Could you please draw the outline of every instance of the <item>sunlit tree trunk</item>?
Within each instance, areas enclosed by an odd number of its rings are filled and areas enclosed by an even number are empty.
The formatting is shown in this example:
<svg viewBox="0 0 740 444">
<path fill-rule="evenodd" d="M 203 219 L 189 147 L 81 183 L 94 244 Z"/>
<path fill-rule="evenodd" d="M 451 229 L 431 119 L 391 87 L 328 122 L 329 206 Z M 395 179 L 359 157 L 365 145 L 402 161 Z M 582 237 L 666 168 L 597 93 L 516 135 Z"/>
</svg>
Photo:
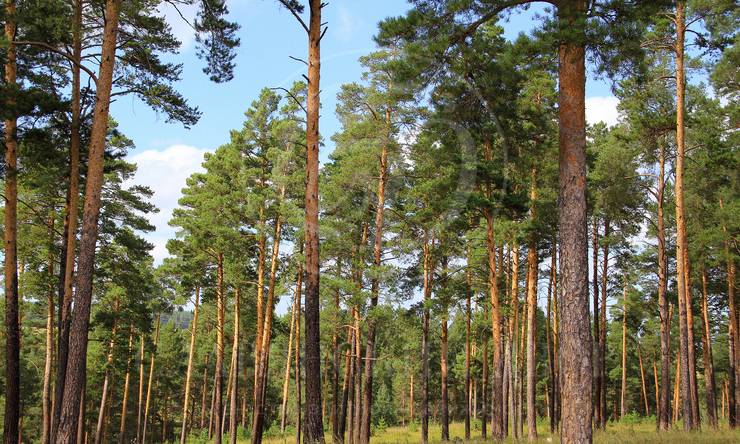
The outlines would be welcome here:
<svg viewBox="0 0 740 444">
<path fill-rule="evenodd" d="M 238 286 L 235 291 L 234 314 L 234 328 L 232 348 L 232 364 L 231 387 L 230 401 L 229 430 L 230 444 L 236 444 L 237 440 L 238 406 L 238 380 L 239 358 L 239 342 L 240 320 L 240 290 Z"/>
<path fill-rule="evenodd" d="M 529 441 L 535 441 L 537 437 L 536 422 L 537 418 L 536 409 L 536 326 L 537 304 L 538 265 L 537 240 L 533 233 L 529 239 L 527 263 L 527 303 L 528 309 L 527 322 L 528 326 L 527 331 L 527 424 Z M 531 172 L 530 200 L 531 204 L 530 213 L 530 220 L 534 223 L 537 216 L 536 210 L 537 194 L 537 170 L 533 168 Z"/>
<path fill-rule="evenodd" d="M 195 346 L 197 335 L 197 325 L 199 312 L 200 292 L 200 287 L 198 286 L 195 290 L 195 300 L 193 314 L 193 318 L 191 324 L 191 330 L 187 369 L 186 374 L 183 401 L 182 425 L 181 429 L 180 444 L 185 444 L 186 441 L 187 431 L 188 409 L 190 397 L 190 388 L 193 369 Z"/>
<path fill-rule="evenodd" d="M 643 399 L 644 405 L 644 411 L 646 416 L 650 415 L 648 402 L 646 381 L 641 351 L 639 344 L 638 345 L 638 358 L 640 369 L 641 382 Z"/>
<path fill-rule="evenodd" d="M 297 288 L 296 293 L 297 302 L 295 334 L 294 361 L 294 372 L 296 392 L 296 422 L 296 444 L 300 444 L 301 440 L 302 426 L 301 407 L 302 401 L 301 397 L 302 393 L 301 382 L 301 363 L 300 356 L 301 334 L 300 326 L 301 310 L 301 293 L 303 278 L 303 265 L 299 263 L 296 284 Z"/>
<path fill-rule="evenodd" d="M 137 409 L 137 426 L 136 430 L 137 432 L 136 439 L 137 443 L 142 442 L 143 414 L 144 390 L 144 369 L 145 365 L 144 344 L 144 336 L 142 333 L 140 336 L 139 365 L 138 392 Z"/>
<path fill-rule="evenodd" d="M 129 357 L 127 361 L 125 377 L 124 379 L 123 396 L 121 409 L 118 439 L 118 444 L 123 444 L 126 440 L 126 431 L 127 409 L 128 404 L 131 370 L 131 365 L 133 362 L 133 327 L 132 327 L 129 335 L 128 354 Z"/>
<path fill-rule="evenodd" d="M 145 444 L 146 440 L 147 428 L 149 420 L 149 414 L 151 403 L 152 385 L 153 385 L 156 351 L 159 337 L 160 321 L 160 316 L 158 314 L 157 316 L 153 346 L 151 353 L 149 372 L 146 394 L 142 431 L 140 443 Z"/>
<path fill-rule="evenodd" d="M 431 253 L 434 243 L 434 235 L 430 236 L 429 233 L 425 233 L 423 249 L 423 295 L 424 299 L 423 318 L 422 345 L 422 417 L 421 438 L 422 444 L 428 444 L 429 422 L 429 340 L 430 306 L 432 287 L 432 279 L 434 267 Z"/>
<path fill-rule="evenodd" d="M 107 406 L 111 367 L 113 363 L 116 328 L 116 323 L 114 319 L 111 334 L 111 338 L 109 344 L 109 348 L 105 368 L 105 374 L 103 382 L 99 411 L 95 434 L 94 441 L 95 444 L 101 443 L 103 438 L 103 431 L 105 415 Z M 113 306 L 114 312 L 117 312 L 119 304 L 117 299 Z"/>
<path fill-rule="evenodd" d="M 602 375 L 600 354 L 599 347 L 600 327 L 599 316 L 599 281 L 598 277 L 599 237 L 599 221 L 597 216 L 594 216 L 592 224 L 592 270 L 593 278 L 592 282 L 593 300 L 593 336 L 595 343 L 595 348 L 593 354 L 594 376 L 594 425 L 599 428 L 602 424 L 601 393 Z"/>
<path fill-rule="evenodd" d="M 512 375 L 512 384 L 509 390 L 509 416 L 511 420 L 513 435 L 515 438 L 519 438 L 519 418 L 517 414 L 518 405 L 517 398 L 518 389 L 521 382 L 519 379 L 518 363 L 521 359 L 521 351 L 518 346 L 519 304 L 519 245 L 515 242 L 511 246 L 512 252 L 511 277 L 510 283 L 511 299 L 511 313 L 509 323 L 509 333 L 511 353 L 511 364 L 514 368 L 509 370 Z"/>
<path fill-rule="evenodd" d="M 465 400 L 466 398 L 464 425 L 465 432 L 464 436 L 466 440 L 470 440 L 471 434 L 470 435 L 471 393 L 471 375 L 470 371 L 471 357 L 471 302 L 473 290 L 472 283 L 472 278 L 471 249 L 468 245 L 467 252 L 466 277 L 466 300 L 465 311 L 466 331 L 465 354 Z"/>
<path fill-rule="evenodd" d="M 670 404 L 670 372 L 671 364 L 670 341 L 670 311 L 667 295 L 667 273 L 666 242 L 664 212 L 665 166 L 665 147 L 662 143 L 659 149 L 659 170 L 656 197 L 657 212 L 656 223 L 657 227 L 656 234 L 658 242 L 657 248 L 658 260 L 658 298 L 660 322 L 661 366 L 660 393 L 657 411 L 658 431 L 668 431 L 671 427 Z"/>
<path fill-rule="evenodd" d="M 50 237 L 48 267 L 49 286 L 47 294 L 47 310 L 45 334 L 45 352 L 44 371 L 42 391 L 42 423 L 41 444 L 47 444 L 51 442 L 52 388 L 52 368 L 54 357 L 54 317 L 55 313 L 54 298 L 54 287 L 52 283 L 54 276 L 54 219 L 55 221 L 53 210 L 49 221 L 50 233 Z"/>
<path fill-rule="evenodd" d="M 706 399 L 707 414 L 709 422 L 711 428 L 717 429 L 717 411 L 715 394 L 716 390 L 712 352 L 711 331 L 710 327 L 708 301 L 708 282 L 706 269 L 702 267 L 701 273 L 702 281 L 702 311 L 704 332 L 703 337 L 704 342 L 703 347 L 704 372 Z"/>
<path fill-rule="evenodd" d="M 297 286 L 294 295 L 294 299 L 291 310 L 291 321 L 289 335 L 288 348 L 286 358 L 286 365 L 284 373 L 282 396 L 282 401 L 280 414 L 281 422 L 281 433 L 285 432 L 287 404 L 289 385 L 291 364 L 293 340 L 294 336 L 297 305 L 297 295 L 300 290 Z"/>
<path fill-rule="evenodd" d="M 628 291 L 626 282 L 625 281 L 623 292 L 623 305 L 622 328 L 622 339 L 621 362 L 621 376 L 620 409 L 620 419 L 622 419 L 626 413 L 626 385 L 627 379 L 626 375 L 627 341 L 627 303 Z"/>
</svg>

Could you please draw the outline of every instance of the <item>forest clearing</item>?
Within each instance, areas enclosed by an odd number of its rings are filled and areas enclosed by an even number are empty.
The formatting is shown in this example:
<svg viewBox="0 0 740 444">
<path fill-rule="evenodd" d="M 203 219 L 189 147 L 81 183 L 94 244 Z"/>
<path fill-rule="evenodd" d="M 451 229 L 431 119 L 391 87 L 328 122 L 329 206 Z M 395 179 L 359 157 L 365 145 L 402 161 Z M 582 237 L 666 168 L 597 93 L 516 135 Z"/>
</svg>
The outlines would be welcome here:
<svg viewBox="0 0 740 444">
<path fill-rule="evenodd" d="M 380 0 L 371 2 L 304 0 L 2 0 L 0 37 L 3 248 L 0 402 L 3 444 L 293 443 L 350 444 L 472 442 L 653 443 L 740 443 L 740 312 L 736 295 L 740 224 L 740 7 L 735 0 Z"/>
</svg>

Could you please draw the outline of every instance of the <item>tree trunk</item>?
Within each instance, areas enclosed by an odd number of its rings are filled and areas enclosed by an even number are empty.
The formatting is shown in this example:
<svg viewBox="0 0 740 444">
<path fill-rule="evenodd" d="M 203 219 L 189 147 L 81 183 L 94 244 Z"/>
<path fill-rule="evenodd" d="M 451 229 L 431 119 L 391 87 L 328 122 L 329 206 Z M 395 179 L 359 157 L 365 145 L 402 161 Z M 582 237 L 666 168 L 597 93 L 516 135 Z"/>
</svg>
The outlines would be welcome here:
<svg viewBox="0 0 740 444">
<path fill-rule="evenodd" d="M 237 440 L 238 401 L 238 388 L 239 348 L 240 306 L 240 289 L 237 287 L 235 291 L 234 314 L 234 330 L 232 348 L 232 371 L 231 382 L 230 411 L 229 420 L 230 444 L 236 444 Z M 187 403 L 185 408 L 187 410 Z"/>
<path fill-rule="evenodd" d="M 114 319 L 112 327 L 111 338 L 109 344 L 109 351 L 107 357 L 105 369 L 105 374 L 103 383 L 98 417 L 94 441 L 95 444 L 100 444 L 103 439 L 103 432 L 105 416 L 107 404 L 110 379 L 110 373 L 113 362 L 116 331 L 116 320 Z M 114 313 L 118 311 L 119 306 L 118 299 L 114 303 Z"/>
<path fill-rule="evenodd" d="M 147 427 L 149 420 L 149 414 L 151 402 L 151 397 L 154 373 L 155 359 L 159 336 L 160 322 L 160 317 L 158 314 L 157 316 L 154 341 L 151 353 L 149 372 L 146 394 L 142 432 L 140 443 L 145 444 L 146 442 Z"/>
<path fill-rule="evenodd" d="M 448 390 L 448 384 L 447 380 L 448 376 L 448 365 L 447 361 L 448 345 L 448 321 L 446 312 L 446 308 L 442 315 L 441 326 L 440 350 L 441 362 L 440 364 L 441 368 L 441 441 L 449 441 L 449 410 L 448 403 L 449 399 Z"/>
<path fill-rule="evenodd" d="M 323 6 L 321 0 L 309 0 L 310 18 L 308 33 L 308 82 L 306 126 L 307 130 L 306 142 L 307 148 L 305 209 L 306 263 L 306 279 L 305 326 L 306 330 L 305 353 L 305 370 L 306 374 L 305 439 L 306 444 L 324 443 L 321 403 L 320 335 L 319 310 L 320 306 L 319 279 L 320 262 L 319 257 L 318 191 L 319 149 L 320 70 L 321 10 Z"/>
<path fill-rule="evenodd" d="M 338 431 L 337 433 L 338 443 L 343 444 L 347 428 L 347 420 L 349 408 L 350 396 L 352 388 L 352 353 L 351 349 L 345 356 L 345 366 L 342 393 L 341 405 L 338 412 Z M 347 334 L 347 343 L 352 344 L 354 340 L 353 337 L 353 330 L 349 326 Z"/>
<path fill-rule="evenodd" d="M 561 328 L 560 359 L 563 369 L 561 373 L 562 409 L 561 441 L 565 443 L 592 442 L 592 368 L 590 353 L 584 351 L 591 350 L 591 338 L 589 321 L 588 284 L 586 179 L 585 145 L 585 62 L 584 29 L 586 2 L 582 0 L 572 0 L 567 2 L 560 2 L 558 13 L 561 26 L 570 30 L 568 38 L 559 44 L 559 136 L 560 156 L 558 222 L 561 250 L 561 278 L 563 293 L 560 303 Z"/>
<path fill-rule="evenodd" d="M 381 266 L 385 201 L 385 190 L 387 179 L 387 169 L 388 143 L 390 143 L 391 119 L 390 108 L 386 107 L 385 115 L 386 133 L 386 139 L 381 148 L 379 164 L 379 177 L 377 191 L 373 256 L 373 264 L 376 270 L 371 281 L 371 291 L 370 312 L 378 305 L 380 283 L 377 269 Z M 375 351 L 376 323 L 371 313 L 368 319 L 368 330 L 366 344 L 366 361 L 364 372 L 363 415 L 361 437 L 361 444 L 368 444 L 370 439 L 370 432 L 372 405 L 373 370 Z"/>
<path fill-rule="evenodd" d="M 269 365 L 269 356 L 271 337 L 272 322 L 274 314 L 274 300 L 280 244 L 282 221 L 281 215 L 278 213 L 275 218 L 270 270 L 267 299 L 265 305 L 265 310 L 264 323 L 261 328 L 262 332 L 262 342 L 259 347 L 259 366 L 256 370 L 258 375 L 255 380 L 257 384 L 255 391 L 257 396 L 253 411 L 252 444 L 260 444 L 262 441 L 267 381 Z M 284 195 L 285 189 L 281 187 L 279 201 L 281 201 Z"/>
<path fill-rule="evenodd" d="M 286 358 L 286 365 L 284 374 L 282 396 L 282 401 L 280 414 L 281 422 L 281 433 L 285 432 L 286 418 L 287 404 L 289 385 L 291 364 L 293 340 L 295 328 L 296 312 L 298 304 L 297 296 L 301 290 L 296 286 L 291 312 L 291 320 L 287 353 Z"/>
<path fill-rule="evenodd" d="M 671 428 L 670 405 L 670 374 L 671 364 L 670 341 L 670 318 L 668 298 L 666 297 L 667 287 L 667 268 L 664 208 L 665 172 L 665 147 L 661 144 L 659 154 L 659 171 L 656 197 L 657 213 L 657 227 L 656 234 L 658 242 L 657 248 L 658 260 L 658 296 L 660 321 L 661 365 L 660 393 L 657 415 L 658 431 L 667 431 Z"/>
<path fill-rule="evenodd" d="M 599 237 L 599 222 L 597 216 L 594 216 L 592 224 L 592 263 L 593 279 L 592 283 L 593 293 L 593 337 L 596 344 L 593 354 L 594 376 L 594 425 L 599 428 L 602 424 L 601 393 L 602 375 L 600 354 L 599 347 L 600 327 L 599 316 L 599 281 L 598 277 Z"/>
<path fill-rule="evenodd" d="M 48 269 L 49 287 L 47 295 L 47 315 L 45 333 L 45 360 L 42 393 L 42 425 L 41 444 L 49 444 L 51 440 L 52 388 L 52 368 L 54 357 L 54 317 L 55 313 L 54 300 L 54 287 L 52 283 L 54 276 L 54 224 L 55 218 L 52 210 L 49 223 L 50 231 L 49 256 Z"/>
<path fill-rule="evenodd" d="M 54 410 L 52 421 L 52 438 L 56 437 L 61 413 L 61 407 L 67 367 L 71 305 L 73 294 L 73 281 L 75 261 L 75 250 L 78 220 L 79 188 L 79 179 L 81 103 L 80 85 L 81 81 L 81 71 L 79 65 L 72 64 L 71 113 L 69 165 L 69 181 L 65 213 L 65 218 L 60 261 L 58 327 L 58 344 Z M 74 20 L 72 28 L 72 56 L 75 61 L 80 62 L 82 54 L 82 18 L 83 0 L 74 0 Z"/>
<path fill-rule="evenodd" d="M 548 414 L 550 421 L 550 430 L 551 434 L 555 434 L 557 427 L 555 409 L 556 404 L 555 387 L 556 382 L 555 365 L 555 359 L 553 345 L 552 318 L 552 310 L 553 306 L 552 302 L 554 278 L 555 270 L 556 266 L 555 262 L 556 256 L 556 245 L 553 245 L 553 251 L 551 255 L 551 264 L 549 274 L 548 291 L 546 324 L 547 332 L 546 341 L 547 339 L 548 365 L 549 376 L 548 379 L 548 388 L 550 401 L 548 408 Z"/>
<path fill-rule="evenodd" d="M 17 258 L 17 144 L 16 136 L 17 122 L 15 116 L 4 120 L 5 150 L 5 180 L 4 237 L 5 242 L 4 257 L 5 323 L 6 349 L 5 382 L 5 401 L 3 439 L 5 444 L 17 444 L 20 439 L 19 423 L 20 419 L 20 348 L 21 334 L 20 327 Z M 16 7 L 16 0 L 5 0 L 5 11 L 7 15 L 5 22 L 5 36 L 8 42 L 5 70 L 5 84 L 13 88 L 16 84 L 16 50 L 14 42 L 17 28 L 15 21 Z M 9 105 L 13 105 L 15 99 L 9 98 Z"/>
<path fill-rule="evenodd" d="M 258 221 L 260 233 L 258 241 L 257 285 L 256 310 L 256 327 L 254 353 L 253 400 L 252 398 L 253 411 L 252 426 L 254 427 L 255 414 L 254 410 L 258 403 L 258 396 L 259 382 L 258 384 L 262 340 L 264 321 L 264 266 L 266 258 L 266 228 L 264 212 L 264 205 L 262 204 L 259 209 L 259 221 Z"/>
<path fill-rule="evenodd" d="M 434 235 L 429 239 L 429 234 L 425 233 L 423 252 L 423 295 L 424 299 L 423 312 L 422 361 L 422 419 L 421 436 L 422 444 L 428 444 L 429 422 L 429 350 L 430 352 L 429 339 L 430 308 L 432 287 L 432 279 L 434 267 L 431 256 L 431 250 L 434 244 Z"/>
<path fill-rule="evenodd" d="M 144 370 L 145 364 L 144 357 L 145 359 L 144 350 L 144 335 L 140 334 L 139 372 L 138 391 L 137 414 L 137 428 L 136 443 L 142 443 L 142 429 L 143 425 L 142 421 L 143 417 L 144 387 Z"/>
<path fill-rule="evenodd" d="M 623 308 L 622 331 L 621 369 L 621 381 L 620 404 L 620 421 L 626 413 L 626 406 L 625 402 L 626 398 L 626 379 L 627 337 L 627 303 L 628 291 L 626 282 L 625 281 L 623 292 Z"/>
<path fill-rule="evenodd" d="M 638 358 L 640 369 L 641 382 L 645 416 L 650 416 L 649 407 L 647 393 L 647 389 L 641 351 L 639 344 L 638 345 Z"/>
<path fill-rule="evenodd" d="M 489 378 L 488 351 L 488 339 L 486 338 L 484 342 L 483 353 L 481 394 L 482 392 L 481 413 L 481 432 L 483 440 L 487 439 L 487 424 L 488 420 L 487 415 L 487 395 L 488 391 L 487 382 Z"/>
<path fill-rule="evenodd" d="M 129 357 L 127 361 L 126 370 L 124 381 L 122 405 L 121 410 L 119 431 L 117 443 L 119 444 L 124 444 L 126 433 L 127 407 L 128 403 L 130 382 L 131 370 L 131 365 L 133 361 L 133 328 L 132 326 L 129 334 L 128 355 Z"/>
<path fill-rule="evenodd" d="M 301 372 L 300 349 L 301 341 L 300 337 L 301 299 L 301 293 L 303 277 L 303 265 L 299 263 L 297 275 L 296 292 L 297 303 L 295 334 L 294 361 L 294 375 L 296 383 L 296 444 L 300 444 L 302 428 L 301 407 L 301 396 L 302 392 L 301 383 Z"/>
<path fill-rule="evenodd" d="M 120 0 L 106 0 L 105 13 L 106 18 L 103 33 L 99 72 L 96 87 L 96 98 L 90 140 L 82 228 L 76 285 L 74 316 L 70 327 L 69 350 L 62 402 L 61 414 L 56 441 L 62 443 L 74 442 L 74 436 L 77 426 L 82 384 L 85 379 L 88 336 L 93 279 L 103 176 L 104 159 L 114 65 L 117 41 Z"/>
<path fill-rule="evenodd" d="M 677 1 L 676 6 L 676 15 L 675 19 L 676 29 L 675 49 L 676 103 L 676 141 L 677 151 L 676 155 L 675 188 L 676 228 L 677 232 L 676 243 L 677 272 L 680 328 L 681 368 L 683 382 L 681 387 L 683 400 L 684 430 L 693 430 L 697 425 L 692 404 L 691 365 L 690 361 L 692 353 L 690 349 L 689 336 L 688 313 L 691 309 L 688 282 L 687 257 L 688 243 L 686 229 L 684 197 L 685 126 L 684 121 L 685 101 L 684 97 L 685 93 L 684 47 L 685 31 L 685 1 Z"/>
<path fill-rule="evenodd" d="M 553 351 L 555 375 L 554 382 L 555 412 L 556 426 L 559 430 L 562 410 L 562 402 L 560 380 L 560 374 L 561 370 L 560 361 L 560 353 L 559 340 L 560 336 L 559 323 L 559 298 L 557 257 L 558 249 L 558 245 L 553 237 L 554 253 L 555 257 L 553 258 L 551 263 L 553 272 L 553 327 L 552 331 L 553 337 Z M 604 321 L 604 317 L 602 317 L 602 326 Z M 604 398 L 602 396 L 602 402 L 605 402 Z M 603 335 L 604 329 L 601 330 Z M 602 311 L 604 306 L 602 303 Z M 602 383 L 602 388 L 605 386 Z"/>
<path fill-rule="evenodd" d="M 338 289 L 334 291 L 334 307 L 332 345 L 332 386 L 331 409 L 332 439 L 335 444 L 342 443 L 342 432 L 340 432 L 339 415 L 340 402 L 339 393 L 340 350 L 339 349 L 339 333 L 340 327 L 339 323 L 340 307 L 340 293 Z M 337 276 L 341 276 L 341 264 L 337 260 Z M 285 382 L 289 379 L 289 364 L 286 368 Z M 284 387 L 284 393 L 287 393 L 287 387 Z"/>
<path fill-rule="evenodd" d="M 721 222 L 723 234 L 724 253 L 726 257 L 727 279 L 728 317 L 728 340 L 729 356 L 735 359 L 729 359 L 730 365 L 728 379 L 728 421 L 731 428 L 734 428 L 740 425 L 740 394 L 740 332 L 738 328 L 738 313 L 734 296 L 736 269 L 735 261 L 730 252 L 730 242 L 731 240 L 723 218 Z M 721 197 L 719 200 L 720 209 L 724 211 L 724 201 Z"/>
<path fill-rule="evenodd" d="M 536 326 L 537 304 L 538 265 L 537 242 L 535 234 L 531 234 L 529 239 L 527 265 L 527 303 L 528 307 L 527 326 L 527 417 L 528 437 L 529 441 L 537 441 L 536 422 L 537 418 L 536 409 Z M 531 172 L 530 205 L 530 220 L 535 223 L 537 215 L 536 211 L 537 193 L 537 171 L 533 168 Z"/>
<path fill-rule="evenodd" d="M 186 444 L 187 428 L 188 410 L 190 395 L 190 388 L 193 366 L 195 348 L 195 344 L 197 337 L 197 325 L 199 312 L 200 292 L 200 288 L 198 285 L 195 290 L 195 300 L 193 316 L 191 327 L 191 333 L 187 368 L 185 382 L 183 402 L 183 409 L 181 433 L 180 440 L 180 444 Z"/>
<path fill-rule="evenodd" d="M 203 373 L 203 380 L 201 396 L 201 411 L 199 429 L 205 429 L 206 409 L 206 401 L 208 390 L 207 384 L 208 380 L 208 364 L 209 356 L 207 353 Z"/>
<path fill-rule="evenodd" d="M 518 329 L 519 295 L 518 291 L 519 275 L 519 246 L 515 241 L 512 246 L 511 284 L 511 318 L 509 324 L 509 328 L 510 348 L 512 349 L 511 358 L 513 370 L 509 370 L 512 375 L 512 385 L 509 390 L 510 406 L 510 413 L 513 435 L 517 439 L 519 436 L 519 419 L 517 413 L 518 408 L 516 395 L 518 392 L 518 388 L 521 383 L 518 376 L 518 363 L 521 359 L 521 351 L 518 346 Z"/>
<path fill-rule="evenodd" d="M 599 352 L 598 359 L 601 372 L 601 392 L 599 397 L 601 404 L 601 422 L 598 426 L 604 431 L 608 417 L 606 389 L 608 380 L 606 371 L 607 329 L 606 309 L 608 292 L 609 258 L 610 251 L 608 238 L 611 232 L 610 220 L 605 216 L 604 225 L 604 243 L 602 247 L 602 263 L 601 286 L 600 316 L 599 347 Z"/>
<path fill-rule="evenodd" d="M 494 222 L 492 212 L 488 209 L 484 209 L 484 217 L 486 218 L 487 228 L 488 278 L 489 291 L 491 303 L 492 338 L 493 346 L 493 355 L 492 364 L 493 378 L 491 390 L 492 395 L 491 404 L 491 433 L 494 439 L 504 439 L 503 420 L 503 348 L 501 332 L 501 313 L 496 268 L 496 249 L 494 235 Z"/>
<path fill-rule="evenodd" d="M 472 283 L 471 249 L 468 244 L 467 253 L 466 276 L 466 304 L 465 308 L 466 330 L 465 355 L 465 398 L 466 400 L 464 421 L 465 439 L 470 440 L 470 417 L 471 379 L 470 369 L 471 357 L 471 302 L 473 290 Z"/>
<path fill-rule="evenodd" d="M 653 356 L 653 372 L 654 380 L 655 400 L 655 404 L 656 412 L 659 408 L 660 402 L 659 382 L 658 375 L 657 364 L 655 360 L 655 356 Z"/>
<path fill-rule="evenodd" d="M 222 422 L 223 374 L 224 344 L 225 314 L 224 291 L 224 260 L 223 253 L 217 253 L 217 272 L 216 305 L 217 320 L 216 327 L 217 331 L 216 350 L 216 356 L 214 374 L 214 385 L 212 415 L 213 436 L 215 444 L 221 444 L 223 430 L 221 426 Z"/>
<path fill-rule="evenodd" d="M 702 268 L 701 272 L 702 280 L 702 310 L 704 333 L 703 337 L 704 341 L 703 354 L 707 414 L 709 422 L 711 428 L 716 429 L 718 425 L 717 421 L 716 392 L 714 370 L 713 363 L 711 335 L 708 310 L 708 282 L 706 269 Z"/>
</svg>

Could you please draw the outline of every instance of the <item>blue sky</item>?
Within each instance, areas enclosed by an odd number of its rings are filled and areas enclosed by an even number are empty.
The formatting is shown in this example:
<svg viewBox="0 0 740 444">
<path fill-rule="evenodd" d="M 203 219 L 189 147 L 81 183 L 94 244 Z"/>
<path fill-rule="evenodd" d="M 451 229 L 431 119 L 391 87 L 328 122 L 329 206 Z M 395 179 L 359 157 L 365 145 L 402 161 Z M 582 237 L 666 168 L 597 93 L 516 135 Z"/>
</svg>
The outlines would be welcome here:
<svg viewBox="0 0 740 444">
<path fill-rule="evenodd" d="M 263 87 L 287 87 L 305 72 L 305 65 L 288 57 L 305 58 L 307 47 L 305 34 L 293 17 L 273 0 L 233 0 L 228 2 L 231 18 L 240 24 L 241 46 L 238 51 L 234 80 L 225 84 L 213 84 L 202 71 L 202 62 L 196 58 L 192 31 L 173 9 L 163 10 L 176 35 L 183 43 L 180 53 L 171 60 L 183 64 L 183 77 L 176 87 L 203 114 L 199 122 L 190 129 L 185 129 L 179 124 L 171 124 L 133 97 L 121 97 L 112 106 L 111 111 L 121 130 L 134 141 L 136 148 L 129 155 L 129 159 L 140 166 L 134 182 L 150 186 L 155 192 L 153 202 L 162 210 L 151 218 L 158 231 L 147 235 L 148 240 L 156 246 L 153 253 L 158 263 L 166 254 L 165 241 L 175 235 L 167 223 L 187 177 L 199 169 L 203 154 L 216 148 L 228 140 L 230 130 L 241 127 L 244 112 Z M 322 69 L 321 87 L 322 115 L 320 130 L 327 144 L 322 150 L 322 160 L 332 151 L 330 136 L 340 128 L 334 115 L 335 97 L 342 84 L 359 80 L 362 71 L 357 58 L 374 50 L 373 37 L 382 18 L 403 14 L 410 6 L 403 0 L 332 0 L 324 10 L 324 21 L 328 22 L 329 29 L 322 41 Z M 607 82 L 591 80 L 587 85 L 587 118 L 591 123 L 600 120 L 613 124 L 617 119 L 616 100 L 611 94 Z M 533 16 L 538 7 L 526 13 L 512 16 L 504 25 L 506 36 L 512 38 L 536 25 Z M 181 11 L 188 18 L 193 18 L 194 9 Z"/>
</svg>

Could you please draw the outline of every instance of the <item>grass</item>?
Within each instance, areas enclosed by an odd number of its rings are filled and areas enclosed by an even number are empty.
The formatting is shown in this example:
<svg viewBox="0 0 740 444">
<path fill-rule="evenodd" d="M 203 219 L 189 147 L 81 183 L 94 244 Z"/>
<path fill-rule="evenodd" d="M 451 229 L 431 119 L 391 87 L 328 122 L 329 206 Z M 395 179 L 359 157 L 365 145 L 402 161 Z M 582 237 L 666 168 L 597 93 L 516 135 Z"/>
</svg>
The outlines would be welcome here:
<svg viewBox="0 0 740 444">
<path fill-rule="evenodd" d="M 726 421 L 721 424 L 719 429 L 715 431 L 709 429 L 705 426 L 701 432 L 683 432 L 678 426 L 671 431 L 659 434 L 655 430 L 655 421 L 648 419 L 644 420 L 615 423 L 609 423 L 605 431 L 597 431 L 594 437 L 594 443 L 607 444 L 656 443 L 671 444 L 718 444 L 722 443 L 735 444 L 740 443 L 740 430 L 729 430 Z M 420 442 L 420 427 L 417 423 L 406 427 L 389 427 L 382 431 L 377 431 L 371 438 L 371 444 L 415 444 Z M 538 422 L 538 430 L 539 438 L 537 442 L 544 443 L 558 443 L 560 438 L 549 434 L 549 424 L 546 420 Z M 451 423 L 450 428 L 450 443 L 464 443 L 464 428 L 463 423 Z M 264 444 L 291 444 L 296 441 L 292 432 L 283 437 L 271 437 L 264 440 Z M 481 439 L 479 423 L 470 431 L 473 438 L 467 442 L 471 444 L 488 443 L 492 442 L 490 438 L 486 440 Z M 429 443 L 441 443 L 440 436 L 441 430 L 439 424 L 430 424 Z M 517 441 L 510 438 L 502 442 L 512 443 Z M 526 436 L 521 442 L 527 442 Z M 240 443 L 247 443 L 246 439 Z"/>
</svg>

